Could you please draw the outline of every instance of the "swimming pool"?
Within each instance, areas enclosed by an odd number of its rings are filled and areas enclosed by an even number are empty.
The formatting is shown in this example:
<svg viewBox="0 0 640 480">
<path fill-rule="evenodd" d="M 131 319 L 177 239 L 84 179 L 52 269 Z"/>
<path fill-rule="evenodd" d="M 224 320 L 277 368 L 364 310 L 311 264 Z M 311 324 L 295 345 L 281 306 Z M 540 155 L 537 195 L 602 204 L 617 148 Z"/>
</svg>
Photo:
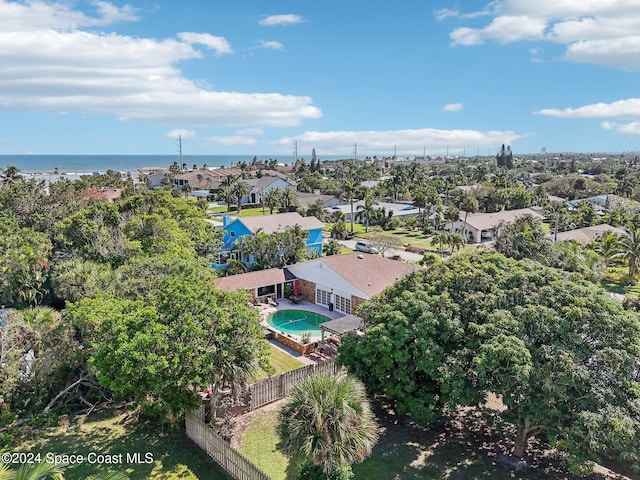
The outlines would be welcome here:
<svg viewBox="0 0 640 480">
<path fill-rule="evenodd" d="M 281 310 L 272 314 L 268 318 L 268 324 L 278 331 L 290 334 L 301 335 L 308 332 L 313 336 L 321 336 L 321 332 L 319 325 L 324 322 L 331 320 L 331 318 L 325 316 L 317 313 L 303 310 Z"/>
</svg>

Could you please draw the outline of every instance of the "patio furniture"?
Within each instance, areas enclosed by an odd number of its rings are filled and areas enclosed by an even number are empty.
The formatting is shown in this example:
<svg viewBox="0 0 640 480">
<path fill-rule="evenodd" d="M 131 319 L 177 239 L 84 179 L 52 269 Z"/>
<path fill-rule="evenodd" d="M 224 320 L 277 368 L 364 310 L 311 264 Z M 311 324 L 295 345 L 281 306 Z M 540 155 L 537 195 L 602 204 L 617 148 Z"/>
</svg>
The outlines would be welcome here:
<svg viewBox="0 0 640 480">
<path fill-rule="evenodd" d="M 297 304 L 298 304 L 303 301 L 302 295 L 290 295 L 289 298 L 290 303 Z"/>
</svg>

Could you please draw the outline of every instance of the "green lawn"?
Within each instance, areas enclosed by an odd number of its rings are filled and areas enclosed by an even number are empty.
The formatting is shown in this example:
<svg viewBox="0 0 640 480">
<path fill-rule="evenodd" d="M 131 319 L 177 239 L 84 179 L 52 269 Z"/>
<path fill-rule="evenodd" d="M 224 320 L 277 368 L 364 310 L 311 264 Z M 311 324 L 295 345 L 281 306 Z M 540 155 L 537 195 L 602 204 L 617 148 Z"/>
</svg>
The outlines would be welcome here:
<svg viewBox="0 0 640 480">
<path fill-rule="evenodd" d="M 276 376 L 289 371 L 297 369 L 305 365 L 295 358 L 278 348 L 270 344 L 270 354 L 269 359 L 272 365 L 275 369 L 273 376 Z M 255 381 L 258 381 L 268 377 L 267 373 L 261 370 L 255 374 Z"/>
<path fill-rule="evenodd" d="M 263 213 L 262 207 L 242 209 L 239 215 L 237 214 L 237 209 L 232 207 L 231 211 L 228 210 L 227 206 L 221 206 L 217 207 L 209 208 L 209 211 L 217 213 L 228 214 L 233 216 L 242 216 L 240 217 L 251 216 L 255 216 L 262 215 Z M 265 214 L 268 215 L 269 213 L 269 209 L 265 207 Z M 278 213 L 275 210 L 274 213 Z"/>
<path fill-rule="evenodd" d="M 35 429 L 23 426 L 10 451 L 20 452 L 40 453 L 44 456 L 48 451 L 55 454 L 82 455 L 87 461 L 70 465 L 65 469 L 66 479 L 84 479 L 90 476 L 114 470 L 124 472 L 133 480 L 153 479 L 160 480 L 232 480 L 229 476 L 221 469 L 198 447 L 188 439 L 181 428 L 176 430 L 164 429 L 157 426 L 144 424 L 125 416 L 104 413 L 97 415 L 76 417 L 73 423 L 67 428 L 63 427 Z M 92 464 L 88 463 L 89 456 L 92 452 L 96 454 L 106 454 L 117 460 L 116 455 L 122 454 L 122 463 L 111 465 L 99 463 Z M 145 454 L 150 454 L 150 463 L 130 463 L 125 455 L 139 453 L 145 459 Z M 5 447 L 1 452 L 10 450 Z"/>
<path fill-rule="evenodd" d="M 258 410 L 252 419 L 251 423 L 248 428 L 244 431 L 238 450 L 266 473 L 274 480 L 293 480 L 295 477 L 295 471 L 289 464 L 289 460 L 277 447 L 279 440 L 276 432 L 277 418 L 277 411 L 273 409 Z M 382 478 L 380 477 L 370 477 L 373 478 Z"/>
<path fill-rule="evenodd" d="M 546 458 L 535 458 L 536 467 L 520 472 L 514 471 L 498 461 L 495 454 L 496 442 L 501 438 L 480 423 L 471 410 L 450 422 L 442 421 L 424 429 L 406 423 L 406 419 L 384 414 L 379 415 L 380 438 L 370 457 L 360 464 L 352 465 L 356 480 L 382 479 L 399 480 L 432 480 L 436 479 L 477 480 L 501 479 L 505 478 L 527 480 L 541 479 L 558 480 L 577 479 L 555 460 Z M 276 433 L 277 411 L 272 408 L 264 411 L 257 411 L 243 435 L 239 450 L 275 480 L 292 480 L 296 477 L 293 463 L 278 450 L 279 439 Z"/>
<path fill-rule="evenodd" d="M 628 282 L 628 266 L 617 264 L 613 264 L 608 267 L 605 277 L 600 281 L 600 285 L 607 291 L 619 294 L 623 294 L 631 297 L 640 298 L 640 284 L 637 283 L 629 285 Z"/>
</svg>

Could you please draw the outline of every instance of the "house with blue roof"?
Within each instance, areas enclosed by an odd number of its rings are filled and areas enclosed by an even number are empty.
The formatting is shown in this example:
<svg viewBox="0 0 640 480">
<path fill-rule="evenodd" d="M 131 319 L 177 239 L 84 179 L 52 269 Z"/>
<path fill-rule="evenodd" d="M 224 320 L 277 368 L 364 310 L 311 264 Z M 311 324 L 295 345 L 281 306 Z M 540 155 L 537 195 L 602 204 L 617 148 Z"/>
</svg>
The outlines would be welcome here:
<svg viewBox="0 0 640 480">
<path fill-rule="evenodd" d="M 248 235 L 254 235 L 258 233 L 272 234 L 286 231 L 298 225 L 301 229 L 309 234 L 306 243 L 308 250 L 320 256 L 322 252 L 322 231 L 325 225 L 314 216 L 304 217 L 296 212 L 278 213 L 279 214 L 235 218 L 227 216 L 223 217 L 223 245 L 218 255 L 218 261 L 211 265 L 217 269 L 224 269 L 229 259 L 241 260 L 250 266 L 251 260 L 237 258 L 234 248 L 238 239 Z"/>
</svg>

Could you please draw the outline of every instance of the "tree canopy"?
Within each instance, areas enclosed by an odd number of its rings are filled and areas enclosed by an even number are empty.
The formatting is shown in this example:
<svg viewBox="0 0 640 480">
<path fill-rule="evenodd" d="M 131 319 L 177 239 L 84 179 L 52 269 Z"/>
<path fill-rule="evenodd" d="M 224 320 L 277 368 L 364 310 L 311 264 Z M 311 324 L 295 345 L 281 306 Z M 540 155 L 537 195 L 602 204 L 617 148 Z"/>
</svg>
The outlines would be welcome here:
<svg viewBox="0 0 640 480">
<path fill-rule="evenodd" d="M 217 290 L 213 286 L 214 276 L 206 264 L 170 256 L 135 261 L 122 268 L 124 281 L 118 294 L 106 294 L 84 299 L 68 307 L 65 316 L 82 334 L 91 349 L 91 365 L 100 383 L 124 398 L 132 398 L 144 413 L 172 421 L 184 410 L 199 405 L 198 392 L 211 385 L 233 385 L 245 381 L 259 362 L 266 363 L 266 347 L 256 310 L 250 307 L 244 294 Z"/>
<path fill-rule="evenodd" d="M 410 414 L 420 425 L 432 422 L 443 412 L 464 405 L 482 405 L 489 393 L 497 394 L 507 409 L 487 413 L 516 429 L 514 454 L 524 455 L 528 438 L 544 432 L 553 446 L 568 453 L 571 466 L 577 469 L 610 455 L 636 460 L 640 459 L 640 319 L 636 313 L 625 311 L 620 304 L 602 289 L 576 275 L 549 268 L 533 261 L 518 262 L 495 252 L 483 252 L 471 256 L 462 255 L 406 277 L 363 305 L 359 311 L 366 324 L 365 336 L 348 335 L 343 341 L 340 358 L 364 382 L 371 393 L 387 397 L 400 412 Z"/>
</svg>

